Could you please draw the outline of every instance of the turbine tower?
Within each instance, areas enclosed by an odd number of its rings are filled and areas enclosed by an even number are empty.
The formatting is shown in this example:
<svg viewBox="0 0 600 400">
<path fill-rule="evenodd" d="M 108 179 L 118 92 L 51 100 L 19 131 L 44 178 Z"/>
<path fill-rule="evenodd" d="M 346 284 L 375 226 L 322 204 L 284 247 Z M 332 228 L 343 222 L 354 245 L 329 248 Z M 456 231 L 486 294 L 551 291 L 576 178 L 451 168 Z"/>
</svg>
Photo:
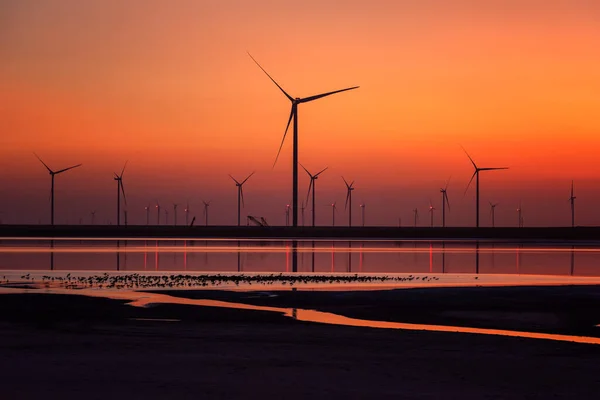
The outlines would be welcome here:
<svg viewBox="0 0 600 400">
<path fill-rule="evenodd" d="M 290 205 L 288 204 L 286 205 L 285 216 L 286 226 L 289 226 L 290 208 Z"/>
<path fill-rule="evenodd" d="M 304 103 L 310 102 L 327 96 L 346 91 L 357 89 L 358 86 L 351 87 L 330 92 L 320 94 L 303 98 L 294 98 L 285 91 L 249 53 L 248 54 L 257 65 L 281 91 L 288 99 L 291 103 L 291 111 L 288 121 L 274 165 L 277 161 L 292 119 L 294 120 L 293 129 L 293 166 L 292 171 L 293 185 L 293 199 L 292 203 L 293 219 L 292 217 L 294 227 L 298 227 L 298 140 L 298 105 Z"/>
<path fill-rule="evenodd" d="M 445 215 L 446 209 L 446 205 L 448 206 L 448 210 L 450 210 L 450 206 L 448 197 L 447 192 L 447 190 L 450 179 L 448 179 L 444 188 L 441 188 L 440 191 L 442 194 L 442 227 L 446 227 L 446 220 Z"/>
<path fill-rule="evenodd" d="M 157 215 L 157 225 L 160 225 L 160 215 L 161 207 L 159 203 L 158 204 L 158 200 L 156 203 Z"/>
<path fill-rule="evenodd" d="M 417 223 L 419 218 L 418 211 L 418 210 L 416 207 L 413 211 L 414 215 L 414 227 L 417 227 Z"/>
<path fill-rule="evenodd" d="M 55 175 L 59 174 L 78 167 L 83 164 L 78 164 L 73 166 L 56 171 L 53 170 L 48 167 L 37 154 L 33 153 L 36 157 L 46 168 L 51 176 L 51 225 L 54 225 L 54 195 L 55 179 Z"/>
<path fill-rule="evenodd" d="M 305 217 L 304 219 L 305 211 L 305 207 L 306 209 L 305 203 L 306 202 L 302 201 L 301 210 L 301 216 L 302 226 L 306 225 L 305 224 Z"/>
<path fill-rule="evenodd" d="M 115 172 L 114 174 L 114 178 L 113 178 L 117 183 L 117 226 L 120 226 L 120 208 L 121 194 L 122 194 L 125 204 L 126 205 L 127 205 L 126 198 L 124 190 L 123 181 L 123 176 L 125 168 L 126 168 L 127 162 L 126 162 L 122 170 L 120 175 Z"/>
<path fill-rule="evenodd" d="M 348 182 L 344 179 L 346 178 L 342 177 L 347 188 L 347 195 L 345 205 L 345 209 L 348 209 L 349 214 L 348 219 L 349 227 L 353 226 L 352 225 L 352 192 L 354 189 L 353 185 L 355 181 L 352 181 L 349 185 Z"/>
<path fill-rule="evenodd" d="M 336 202 L 335 202 L 331 204 L 332 210 L 332 226 L 335 226 L 335 214 L 337 209 L 336 204 Z"/>
<path fill-rule="evenodd" d="M 430 200 L 429 210 L 430 216 L 430 226 L 433 227 L 434 225 L 434 210 L 436 209 L 434 208 Z"/>
<path fill-rule="evenodd" d="M 519 228 L 523 227 L 523 222 L 522 211 L 521 202 L 519 202 L 519 205 L 517 209 L 518 217 L 518 226 Z"/>
<path fill-rule="evenodd" d="M 150 206 L 150 204 L 144 207 L 146 214 L 146 224 L 148 227 L 149 223 Z"/>
<path fill-rule="evenodd" d="M 241 183 L 234 178 L 233 176 L 229 175 L 230 177 L 235 183 L 238 190 L 238 204 L 237 211 L 238 209 L 237 218 L 238 226 L 242 225 L 241 224 L 241 205 L 245 204 L 244 203 L 243 188 L 244 183 L 256 172 L 252 172 L 249 176 L 244 179 Z"/>
<path fill-rule="evenodd" d="M 96 210 L 92 211 L 91 212 L 91 225 L 95 225 L 95 218 Z"/>
<path fill-rule="evenodd" d="M 208 208 L 211 202 L 210 199 L 208 202 L 204 201 L 203 202 L 204 206 L 204 210 L 203 212 L 205 220 L 205 226 L 208 226 Z"/>
<path fill-rule="evenodd" d="M 186 203 L 185 214 L 185 225 L 188 226 L 189 226 L 189 210 L 190 212 L 189 202 Z"/>
<path fill-rule="evenodd" d="M 574 195 L 574 183 L 572 180 L 571 187 L 571 192 L 569 200 L 571 205 L 571 217 L 572 227 L 576 226 L 575 225 L 575 201 L 576 197 Z"/>
<path fill-rule="evenodd" d="M 328 167 L 325 168 L 314 175 L 313 175 L 301 164 L 300 164 L 306 172 L 310 178 L 309 188 L 308 189 L 306 201 L 308 203 L 311 191 L 312 189 L 312 226 L 315 227 L 315 221 L 316 209 L 315 205 L 316 191 L 316 181 L 321 173 L 322 173 L 328 169 Z"/>
<path fill-rule="evenodd" d="M 490 206 L 490 216 L 491 214 L 492 227 L 495 227 L 495 207 L 499 204 L 497 203 L 493 204 L 492 202 L 489 202 Z"/>
<path fill-rule="evenodd" d="M 174 216 L 174 226 L 178 225 L 177 224 L 177 210 L 178 204 L 174 203 L 173 202 Z"/>
<path fill-rule="evenodd" d="M 475 170 L 466 188 L 465 193 L 466 193 L 473 179 L 476 177 L 476 227 L 479 227 L 479 206 L 480 202 L 479 200 L 480 196 L 479 195 L 480 191 L 479 186 L 479 174 L 481 171 L 504 170 L 509 168 L 507 167 L 490 167 L 482 168 L 478 167 L 465 149 L 463 148 L 467 156 L 473 165 Z"/>
</svg>

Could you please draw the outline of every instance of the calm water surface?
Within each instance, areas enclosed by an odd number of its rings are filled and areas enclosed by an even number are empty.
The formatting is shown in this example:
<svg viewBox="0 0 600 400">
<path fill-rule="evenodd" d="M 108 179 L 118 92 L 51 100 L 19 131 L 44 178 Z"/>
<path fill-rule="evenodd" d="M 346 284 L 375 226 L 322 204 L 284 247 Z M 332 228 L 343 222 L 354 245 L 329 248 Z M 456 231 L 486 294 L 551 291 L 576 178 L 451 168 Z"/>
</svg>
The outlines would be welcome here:
<svg viewBox="0 0 600 400">
<path fill-rule="evenodd" d="M 141 272 L 146 271 L 183 272 L 293 272 L 412 273 L 453 273 L 562 275 L 585 276 L 600 276 L 600 245 L 519 244 L 486 242 L 414 241 L 297 241 L 297 261 L 295 270 L 293 260 L 294 247 L 292 241 L 218 240 L 94 240 L 2 239 L 0 243 L 0 270 L 45 271 L 122 271 Z"/>
</svg>

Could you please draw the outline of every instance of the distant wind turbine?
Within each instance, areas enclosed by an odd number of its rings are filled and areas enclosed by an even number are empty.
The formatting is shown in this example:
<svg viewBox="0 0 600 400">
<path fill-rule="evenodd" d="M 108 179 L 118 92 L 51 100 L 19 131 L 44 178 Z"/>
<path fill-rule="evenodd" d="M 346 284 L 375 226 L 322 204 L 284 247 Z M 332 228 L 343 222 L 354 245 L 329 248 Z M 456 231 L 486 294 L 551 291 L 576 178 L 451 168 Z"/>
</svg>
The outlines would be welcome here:
<svg viewBox="0 0 600 400">
<path fill-rule="evenodd" d="M 124 171 L 127 165 L 126 161 L 120 175 L 115 172 L 114 174 L 114 178 L 113 178 L 117 183 L 117 226 L 120 226 L 121 200 L 121 194 L 122 194 L 125 204 L 126 205 L 127 205 L 125 193 L 123 183 L 123 177 Z"/>
<path fill-rule="evenodd" d="M 315 205 L 316 193 L 316 181 L 321 173 L 322 173 L 328 169 L 327 167 L 317 173 L 313 175 L 301 164 L 300 164 L 309 176 L 310 180 L 306 201 L 308 203 L 311 191 L 312 189 L 312 226 L 315 227 L 315 221 L 316 209 Z"/>
<path fill-rule="evenodd" d="M 475 163 L 463 146 L 465 153 L 473 165 L 475 170 L 466 188 L 465 193 L 466 193 L 473 179 L 476 177 L 476 227 L 479 227 L 479 203 L 480 205 L 479 196 L 480 191 L 479 186 L 479 174 L 481 171 L 502 170 L 508 169 L 508 167 L 497 167 L 479 168 Z"/>
<path fill-rule="evenodd" d="M 248 176 L 241 182 L 237 181 L 232 175 L 228 175 L 235 183 L 238 190 L 238 197 L 237 218 L 238 226 L 240 226 L 241 222 L 241 207 L 244 203 L 243 188 L 244 183 L 256 172 L 253 172 Z"/>
<path fill-rule="evenodd" d="M 448 197 L 447 192 L 447 190 L 450 179 L 448 179 L 444 188 L 441 188 L 440 191 L 442 194 L 442 226 L 445 227 L 446 225 L 446 205 L 448 206 L 448 210 L 450 210 L 450 206 Z"/>
<path fill-rule="evenodd" d="M 521 202 L 519 202 L 519 205 L 517 209 L 518 217 L 518 226 L 519 228 L 523 227 L 523 223 L 522 210 Z"/>
<path fill-rule="evenodd" d="M 495 208 L 498 204 L 499 203 L 495 203 L 489 202 L 490 206 L 490 212 L 492 223 L 492 227 L 495 227 Z"/>
<path fill-rule="evenodd" d="M 301 216 L 302 226 L 306 225 L 305 224 L 305 217 L 304 219 L 305 211 L 305 207 L 306 209 L 305 203 L 306 202 L 302 201 L 301 210 Z"/>
<path fill-rule="evenodd" d="M 208 208 L 211 202 L 210 199 L 208 202 L 204 201 L 203 200 L 204 208 L 204 212 L 203 212 L 205 220 L 205 226 L 208 226 Z"/>
<path fill-rule="evenodd" d="M 416 207 L 413 211 L 414 215 L 414 227 L 417 227 L 418 220 L 419 218 L 418 210 Z"/>
<path fill-rule="evenodd" d="M 569 200 L 571 205 L 571 217 L 572 227 L 576 226 L 575 225 L 575 201 L 576 197 L 574 195 L 574 183 L 572 180 L 571 187 L 571 192 Z"/>
<path fill-rule="evenodd" d="M 336 204 L 336 202 L 335 202 L 331 204 L 332 210 L 332 226 L 335 226 L 335 214 L 337 209 Z"/>
<path fill-rule="evenodd" d="M 430 226 L 433 227 L 434 225 L 434 212 L 435 208 L 432 204 L 430 199 L 429 209 L 430 217 Z"/>
<path fill-rule="evenodd" d="M 289 226 L 290 209 L 290 205 L 288 203 L 286 206 L 285 214 L 286 222 L 286 226 Z"/>
<path fill-rule="evenodd" d="M 361 212 L 361 219 L 362 225 L 364 228 L 365 224 L 365 204 L 364 202 L 360 204 Z"/>
<path fill-rule="evenodd" d="M 95 218 L 96 210 L 92 211 L 91 212 L 91 225 L 94 225 L 95 223 Z"/>
<path fill-rule="evenodd" d="M 150 208 L 150 204 L 144 207 L 146 214 L 146 225 L 149 225 L 149 220 Z"/>
<path fill-rule="evenodd" d="M 157 216 L 157 225 L 160 225 L 160 215 L 161 207 L 158 201 L 156 202 Z"/>
<path fill-rule="evenodd" d="M 55 201 L 54 199 L 55 175 L 59 174 L 78 167 L 83 164 L 78 164 L 73 166 L 56 171 L 50 169 L 38 155 L 34 153 L 36 157 L 46 168 L 51 176 L 51 225 L 54 225 L 54 205 Z"/>
<path fill-rule="evenodd" d="M 282 148 L 291 121 L 294 120 L 293 131 L 293 199 L 292 203 L 293 217 L 293 226 L 298 227 L 298 141 L 298 105 L 304 103 L 310 102 L 327 96 L 346 91 L 357 89 L 357 86 L 320 94 L 303 98 L 294 98 L 287 93 L 249 53 L 248 54 L 257 65 L 281 91 L 288 99 L 291 103 L 291 111 L 283 138 L 274 163 L 276 163 Z"/>
<path fill-rule="evenodd" d="M 352 192 L 354 189 L 353 185 L 355 181 L 352 181 L 349 185 L 348 182 L 344 179 L 346 178 L 342 177 L 347 188 L 347 195 L 345 205 L 345 209 L 348 209 L 349 214 L 348 219 L 349 227 L 353 226 L 352 225 Z"/>
<path fill-rule="evenodd" d="M 168 225 L 169 223 L 169 214 L 168 209 L 165 208 L 164 210 L 165 214 L 165 225 Z"/>
<path fill-rule="evenodd" d="M 186 203 L 185 214 L 185 225 L 188 226 L 189 226 L 189 210 L 190 212 L 189 202 Z"/>
<path fill-rule="evenodd" d="M 174 213 L 174 224 L 176 227 L 177 223 L 177 210 L 178 204 L 174 203 L 173 205 Z"/>
</svg>

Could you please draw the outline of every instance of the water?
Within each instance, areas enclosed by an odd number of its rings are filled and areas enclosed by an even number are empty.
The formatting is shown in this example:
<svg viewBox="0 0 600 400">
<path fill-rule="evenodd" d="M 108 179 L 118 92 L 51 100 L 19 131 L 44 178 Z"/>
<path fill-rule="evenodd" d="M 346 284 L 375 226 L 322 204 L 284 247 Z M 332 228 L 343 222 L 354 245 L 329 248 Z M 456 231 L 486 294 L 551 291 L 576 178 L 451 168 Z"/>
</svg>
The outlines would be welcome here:
<svg viewBox="0 0 600 400">
<path fill-rule="evenodd" d="M 165 272 L 225 272 L 372 273 L 501 274 L 600 277 L 600 243 L 593 245 L 505 243 L 497 242 L 409 241 L 297 241 L 297 269 L 293 265 L 293 245 L 291 241 L 221 240 L 141 240 L 137 239 L 109 240 L 95 240 L 1 239 L 0 244 L 0 270 L 36 271 Z"/>
</svg>

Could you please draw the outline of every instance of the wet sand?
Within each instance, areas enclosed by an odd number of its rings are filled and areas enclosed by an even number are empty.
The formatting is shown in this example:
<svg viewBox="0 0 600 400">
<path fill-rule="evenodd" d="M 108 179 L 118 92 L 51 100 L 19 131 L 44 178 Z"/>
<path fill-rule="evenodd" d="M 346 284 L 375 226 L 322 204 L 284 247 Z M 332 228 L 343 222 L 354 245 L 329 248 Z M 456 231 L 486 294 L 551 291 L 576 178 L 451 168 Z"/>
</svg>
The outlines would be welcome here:
<svg viewBox="0 0 600 400">
<path fill-rule="evenodd" d="M 143 398 L 304 398 L 308 397 L 355 398 L 375 397 L 380 398 L 594 398 L 600 388 L 597 365 L 600 360 L 600 346 L 540 340 L 470 334 L 425 332 L 335 326 L 295 321 L 279 313 L 167 304 L 158 304 L 145 308 L 127 306 L 125 301 L 81 296 L 34 294 L 0 294 L 0 370 L 3 398 Z M 327 310 L 354 317 L 408 321 L 424 314 L 426 322 L 445 323 L 444 318 L 456 318 L 456 313 L 468 314 L 471 326 L 490 324 L 489 313 L 504 313 L 493 325 L 523 327 L 537 314 L 560 316 L 572 313 L 582 316 L 544 325 L 543 330 L 555 332 L 594 332 L 594 327 L 585 327 L 583 315 L 592 311 L 591 322 L 597 314 L 600 291 L 597 286 L 575 287 L 418 289 L 372 292 L 277 292 L 277 297 L 268 297 L 265 292 L 253 293 L 221 291 L 171 291 L 172 295 L 278 306 Z"/>
</svg>

